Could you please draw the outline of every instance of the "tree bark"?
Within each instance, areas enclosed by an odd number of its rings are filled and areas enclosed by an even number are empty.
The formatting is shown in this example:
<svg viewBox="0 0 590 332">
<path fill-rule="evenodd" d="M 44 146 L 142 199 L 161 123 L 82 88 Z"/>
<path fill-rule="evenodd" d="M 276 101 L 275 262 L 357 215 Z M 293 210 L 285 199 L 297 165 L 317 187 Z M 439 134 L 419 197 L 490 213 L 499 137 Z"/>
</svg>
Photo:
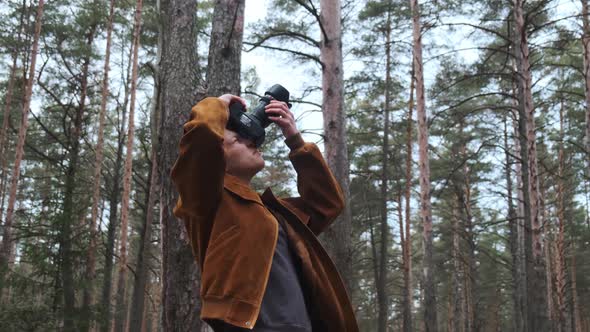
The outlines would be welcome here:
<svg viewBox="0 0 590 332">
<path fill-rule="evenodd" d="M 15 159 L 14 163 L 9 195 L 8 205 L 5 220 L 2 241 L 2 245 L 0 249 L 0 292 L 3 292 L 4 286 L 4 280 L 13 263 L 12 259 L 14 247 L 12 236 L 13 229 L 12 228 L 18 185 L 20 177 L 20 168 L 24 153 L 24 146 L 28 125 L 28 115 L 31 102 L 32 90 L 35 78 L 35 71 L 39 40 L 42 23 L 44 0 L 39 0 L 36 17 L 35 30 L 31 55 L 31 60 L 29 68 L 29 76 L 27 81 L 22 112 L 21 124 L 19 128 Z"/>
<path fill-rule="evenodd" d="M 467 245 L 467 256 L 465 260 L 464 273 L 464 287 L 465 297 L 464 295 L 465 306 L 464 319 L 465 331 L 471 331 L 478 330 L 477 321 L 477 313 L 475 291 L 476 281 L 475 254 L 476 250 L 475 243 L 475 235 L 473 227 L 473 220 L 471 208 L 471 199 L 470 170 L 468 165 L 467 142 L 464 133 L 465 124 L 464 119 L 460 119 L 460 152 L 461 160 L 464 160 L 461 188 L 458 191 L 462 220 L 464 227 L 465 240 Z"/>
<path fill-rule="evenodd" d="M 413 306 L 412 265 L 410 228 L 411 222 L 411 204 L 412 172 L 412 157 L 413 131 L 412 127 L 413 123 L 414 93 L 414 64 L 412 64 L 410 87 L 410 97 L 408 105 L 408 112 L 406 142 L 407 157 L 406 158 L 406 173 L 405 208 L 405 239 L 403 255 L 404 283 L 404 287 L 403 292 L 404 296 L 403 305 L 403 332 L 409 332 L 413 331 L 413 323 L 412 316 Z"/>
<path fill-rule="evenodd" d="M 548 330 L 547 304 L 544 275 L 545 275 L 541 234 L 541 215 L 539 209 L 539 185 L 537 161 L 537 150 L 535 129 L 535 109 L 532 97 L 532 82 L 529 59 L 528 37 L 524 15 L 524 7 L 523 0 L 515 0 L 514 7 L 515 28 L 517 41 L 516 47 L 519 87 L 522 91 L 524 104 L 522 106 L 526 124 L 526 132 L 528 163 L 528 186 L 531 222 L 531 228 L 532 268 L 528 277 L 530 281 L 529 292 L 531 296 L 527 305 L 529 324 L 530 329 L 536 331 L 544 331 Z"/>
<path fill-rule="evenodd" d="M 562 99 L 560 110 L 560 118 L 558 164 L 557 193 L 557 208 L 558 230 L 556 241 L 556 253 L 555 266 L 556 278 L 556 295 L 558 314 L 557 321 L 560 331 L 566 331 L 566 301 L 565 297 L 566 285 L 565 243 L 565 210 L 564 187 L 565 154 L 564 149 L 564 103 Z"/>
<path fill-rule="evenodd" d="M 450 314 L 449 323 L 449 332 L 459 332 L 464 331 L 464 324 L 466 317 L 464 310 L 464 303 L 463 290 L 461 286 L 461 281 L 463 279 L 463 272 L 464 268 L 462 262 L 460 241 L 459 226 L 461 218 L 461 199 L 460 195 L 455 195 L 457 200 L 453 203 L 452 230 L 452 257 L 454 270 L 451 274 L 451 293 L 449 313 Z"/>
<path fill-rule="evenodd" d="M 134 118 L 137 87 L 138 71 L 138 53 L 140 45 L 141 20 L 143 0 L 137 0 L 135 12 L 133 39 L 133 52 L 129 115 L 127 133 L 126 156 L 124 168 L 123 187 L 123 192 L 121 202 L 121 220 L 119 262 L 118 266 L 119 270 L 116 300 L 115 327 L 114 328 L 115 332 L 127 331 L 126 289 L 127 277 L 127 252 L 128 222 L 132 169 L 134 138 Z"/>
<path fill-rule="evenodd" d="M 582 4 L 582 10 L 583 32 L 582 38 L 583 48 L 583 73 L 585 81 L 586 113 L 585 120 L 585 145 L 588 168 L 588 173 L 590 176 L 590 17 L 588 0 L 581 0 Z"/>
<path fill-rule="evenodd" d="M 387 286 L 388 276 L 388 257 L 389 239 L 388 210 L 387 206 L 388 200 L 388 188 L 387 184 L 388 180 L 389 136 L 390 98 L 391 76 L 391 47 L 390 43 L 391 29 L 391 8 L 388 8 L 386 33 L 386 63 L 385 94 L 384 116 L 383 120 L 384 124 L 383 129 L 381 177 L 381 217 L 380 234 L 379 277 L 377 280 L 378 321 L 378 332 L 387 332 L 389 299 Z"/>
<path fill-rule="evenodd" d="M 111 43 L 113 24 L 115 0 L 110 0 L 108 24 L 107 25 L 107 33 L 106 52 L 104 60 L 101 103 L 99 118 L 98 137 L 95 152 L 96 154 L 94 176 L 93 193 L 93 200 L 91 212 L 90 227 L 90 240 L 87 253 L 87 261 L 85 275 L 87 286 L 84 290 L 83 301 L 83 311 L 89 316 L 90 308 L 94 303 L 94 285 L 96 265 L 95 253 L 97 245 L 97 227 L 98 207 L 100 199 L 100 189 L 102 165 L 103 159 L 104 131 L 106 112 L 106 106 L 109 93 L 109 88 L 108 84 L 109 74 Z M 92 322 L 89 322 L 88 326 L 81 330 L 87 330 L 92 328 Z"/>
<path fill-rule="evenodd" d="M 195 0 L 161 0 L 159 11 L 161 24 L 159 38 L 160 47 L 159 72 L 160 101 L 158 107 L 161 121 L 158 160 L 161 188 L 160 211 L 161 215 L 162 267 L 162 326 L 164 331 L 200 331 L 201 323 L 199 318 L 200 306 L 198 301 L 199 291 L 198 269 L 182 222 L 175 218 L 173 211 L 178 196 L 174 185 L 169 176 L 172 167 L 178 155 L 178 143 L 182 135 L 182 127 L 188 117 L 191 108 L 197 100 L 199 83 L 199 71 L 197 59 L 197 42 L 195 25 L 197 4 Z"/>
<path fill-rule="evenodd" d="M 12 103 L 12 98 L 16 79 L 17 63 L 20 49 L 21 37 L 24 27 L 24 13 L 26 9 L 26 0 L 24 0 L 22 4 L 17 37 L 16 36 L 17 45 L 15 45 L 12 55 L 12 64 L 9 76 L 8 85 L 5 98 L 5 105 L 1 130 L 0 131 L 0 226 L 2 223 L 2 218 L 4 214 L 4 208 L 5 186 L 8 176 L 6 171 L 7 163 L 7 159 L 8 131 L 10 120 L 10 114 L 13 106 Z"/>
<path fill-rule="evenodd" d="M 228 93 L 240 95 L 241 58 L 243 37 L 245 0 L 216 0 L 213 14 L 212 27 L 209 50 L 207 77 L 207 86 L 209 95 L 216 96 Z"/>
<path fill-rule="evenodd" d="M 437 322 L 436 293 L 434 280 L 435 276 L 433 258 L 433 250 L 432 217 L 430 191 L 430 172 L 428 150 L 428 124 L 425 103 L 425 93 L 423 71 L 420 12 L 418 0 L 410 0 L 410 5 L 412 13 L 413 29 L 413 60 L 415 71 L 418 126 L 420 186 L 420 214 L 423 226 L 423 259 L 422 280 L 424 291 L 424 316 L 425 332 L 438 331 Z"/>
<path fill-rule="evenodd" d="M 346 133 L 346 120 L 344 106 L 342 51 L 341 8 L 339 0 L 320 0 L 320 17 L 319 22 L 322 33 L 322 38 L 320 46 L 320 56 L 322 64 L 322 110 L 326 160 L 341 188 L 345 197 L 345 209 L 330 228 L 323 234 L 323 242 L 343 278 L 349 294 L 353 286 L 352 279 L 352 220 L 350 206 L 350 188 L 348 152 Z"/>
<path fill-rule="evenodd" d="M 520 293 L 520 265 L 519 250 L 520 250 L 518 233 L 519 231 L 519 217 L 516 209 L 514 205 L 513 196 L 512 162 L 508 134 L 508 123 L 507 116 L 504 114 L 504 139 L 505 161 L 505 175 L 506 179 L 508 211 L 509 233 L 509 245 L 512 258 L 511 274 L 512 276 L 512 293 L 513 307 L 512 326 L 514 331 L 523 331 L 522 313 L 521 309 L 522 301 Z"/>
<path fill-rule="evenodd" d="M 514 279 L 515 287 L 517 292 L 515 318 L 515 322 L 517 331 L 528 331 L 528 312 L 527 308 L 528 298 L 528 281 L 527 276 L 529 263 L 527 257 L 530 257 L 530 246 L 527 246 L 530 242 L 530 210 L 528 184 L 528 158 L 526 140 L 526 125 L 523 104 L 523 91 L 519 88 L 517 76 L 518 72 L 516 62 L 514 60 L 513 67 L 514 78 L 513 83 L 513 90 L 516 97 L 513 104 L 513 116 L 518 119 L 513 122 L 515 141 L 514 139 L 515 151 L 515 155 L 520 157 L 520 161 L 515 164 L 515 173 L 517 181 L 517 199 L 516 248 L 516 256 L 515 261 L 517 278 Z M 514 47 L 514 58 L 517 58 L 516 49 Z"/>
<path fill-rule="evenodd" d="M 556 314 L 557 316 L 556 309 L 553 299 L 554 290 L 553 289 L 553 273 L 554 267 L 552 261 L 552 248 L 551 244 L 555 242 L 554 238 L 553 225 L 547 222 L 542 229 L 542 233 L 544 241 L 543 251 L 544 257 L 543 257 L 545 272 L 544 270 L 544 275 L 546 287 L 545 291 L 546 293 L 547 304 L 546 308 L 547 312 L 549 330 L 551 331 L 562 332 L 557 325 Z M 545 186 L 546 186 L 544 178 L 540 183 L 540 212 L 543 216 L 543 220 L 548 220 L 548 212 L 545 203 L 546 191 Z"/>
</svg>

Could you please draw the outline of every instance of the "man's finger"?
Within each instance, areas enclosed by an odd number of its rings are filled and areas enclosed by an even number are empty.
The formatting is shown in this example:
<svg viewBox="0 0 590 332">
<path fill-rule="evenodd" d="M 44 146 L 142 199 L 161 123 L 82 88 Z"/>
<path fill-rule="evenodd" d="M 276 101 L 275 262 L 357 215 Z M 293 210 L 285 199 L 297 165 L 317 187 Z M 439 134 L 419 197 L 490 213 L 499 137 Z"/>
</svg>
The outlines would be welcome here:
<svg viewBox="0 0 590 332">
<path fill-rule="evenodd" d="M 289 126 L 291 123 L 288 119 L 277 117 L 269 117 L 270 120 L 277 124 L 281 128 Z"/>
</svg>

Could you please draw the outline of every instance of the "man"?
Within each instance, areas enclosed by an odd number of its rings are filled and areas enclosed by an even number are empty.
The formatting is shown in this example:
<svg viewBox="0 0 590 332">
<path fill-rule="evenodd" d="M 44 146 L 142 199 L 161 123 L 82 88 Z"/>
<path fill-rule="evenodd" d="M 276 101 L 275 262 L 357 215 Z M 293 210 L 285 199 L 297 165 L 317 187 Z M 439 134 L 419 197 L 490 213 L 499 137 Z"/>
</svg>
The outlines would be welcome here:
<svg viewBox="0 0 590 332">
<path fill-rule="evenodd" d="M 180 197 L 173 213 L 184 221 L 196 259 L 201 269 L 201 318 L 211 325 L 215 331 L 302 332 L 354 332 L 358 331 L 352 307 L 342 281 L 334 265 L 316 237 L 338 216 L 344 205 L 342 192 L 315 145 L 303 141 L 290 111 L 285 103 L 274 100 L 265 108 L 269 119 L 279 126 L 291 151 L 289 156 L 298 175 L 298 190 L 301 197 L 279 199 L 268 189 L 260 196 L 251 189 L 250 181 L 264 166 L 262 155 L 253 142 L 243 138 L 227 128 L 229 105 L 236 102 L 245 105 L 244 99 L 231 95 L 224 95 L 218 98 L 206 98 L 193 107 L 189 121 L 184 126 L 184 134 L 180 142 L 180 153 L 171 173 Z"/>
</svg>

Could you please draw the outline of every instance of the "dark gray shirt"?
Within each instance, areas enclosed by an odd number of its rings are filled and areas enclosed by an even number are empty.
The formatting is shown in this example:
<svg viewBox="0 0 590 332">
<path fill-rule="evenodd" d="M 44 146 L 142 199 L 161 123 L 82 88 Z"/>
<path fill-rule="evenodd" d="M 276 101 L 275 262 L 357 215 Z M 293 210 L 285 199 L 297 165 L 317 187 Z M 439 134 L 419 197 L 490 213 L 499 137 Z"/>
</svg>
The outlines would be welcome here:
<svg viewBox="0 0 590 332">
<path fill-rule="evenodd" d="M 267 285 L 263 298 L 258 319 L 252 331 L 257 332 L 312 332 L 311 321 L 306 306 L 299 276 L 300 274 L 300 268 L 295 255 L 289 245 L 288 237 L 280 221 L 278 223 L 279 227 L 278 238 Z M 239 328 L 226 323 L 222 331 L 227 332 L 248 331 L 250 330 Z"/>
</svg>

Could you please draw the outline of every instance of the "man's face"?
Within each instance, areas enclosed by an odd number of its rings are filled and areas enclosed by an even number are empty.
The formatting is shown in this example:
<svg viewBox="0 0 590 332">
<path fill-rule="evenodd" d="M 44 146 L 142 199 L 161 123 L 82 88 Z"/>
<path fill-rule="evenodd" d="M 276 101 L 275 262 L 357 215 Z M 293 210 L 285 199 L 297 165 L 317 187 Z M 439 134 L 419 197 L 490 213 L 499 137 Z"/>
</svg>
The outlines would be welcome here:
<svg viewBox="0 0 590 332">
<path fill-rule="evenodd" d="M 264 168 L 265 163 L 260 152 L 252 141 L 239 136 L 233 131 L 226 129 L 224 133 L 224 140 L 223 145 L 226 163 L 226 172 L 230 174 L 238 177 L 250 179 L 257 173 Z"/>
</svg>

